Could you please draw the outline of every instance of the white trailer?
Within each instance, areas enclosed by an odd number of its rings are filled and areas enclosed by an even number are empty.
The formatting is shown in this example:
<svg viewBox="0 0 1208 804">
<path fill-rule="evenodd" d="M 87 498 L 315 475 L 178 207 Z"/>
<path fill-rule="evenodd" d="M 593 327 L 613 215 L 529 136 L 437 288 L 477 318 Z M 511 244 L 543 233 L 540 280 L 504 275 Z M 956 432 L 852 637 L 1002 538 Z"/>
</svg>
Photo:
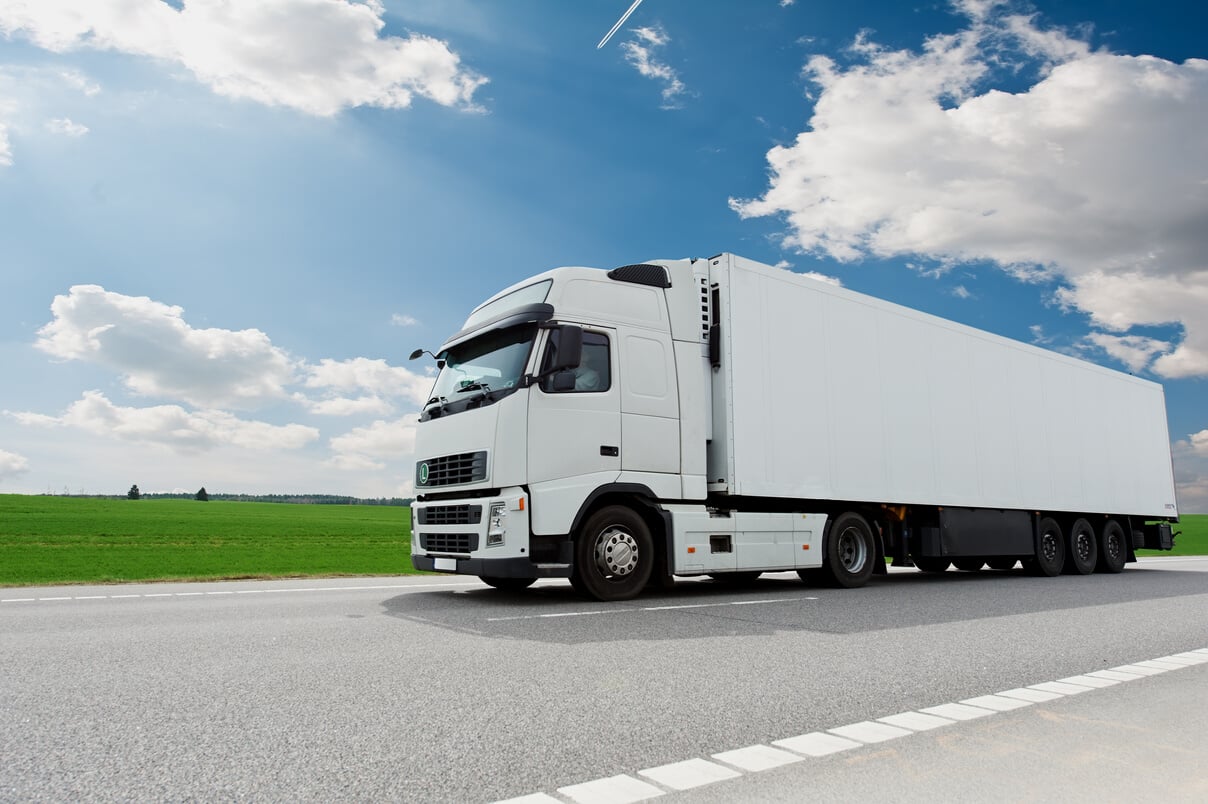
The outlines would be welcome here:
<svg viewBox="0 0 1208 804">
<path fill-rule="evenodd" d="M 1019 561 L 1036 574 L 1120 572 L 1139 546 L 1169 549 L 1177 513 L 1163 394 L 1160 385 L 728 254 L 703 260 L 657 260 L 615 269 L 559 268 L 514 285 L 486 301 L 436 353 L 441 369 L 419 425 L 411 555 L 417 569 L 475 574 L 499 588 L 523 588 L 539 577 L 568 577 L 580 592 L 601 599 L 625 599 L 672 577 L 707 574 L 722 580 L 748 580 L 764 571 L 793 570 L 843 586 L 861 586 L 890 559 L 928 571 L 1012 567 Z"/>
</svg>

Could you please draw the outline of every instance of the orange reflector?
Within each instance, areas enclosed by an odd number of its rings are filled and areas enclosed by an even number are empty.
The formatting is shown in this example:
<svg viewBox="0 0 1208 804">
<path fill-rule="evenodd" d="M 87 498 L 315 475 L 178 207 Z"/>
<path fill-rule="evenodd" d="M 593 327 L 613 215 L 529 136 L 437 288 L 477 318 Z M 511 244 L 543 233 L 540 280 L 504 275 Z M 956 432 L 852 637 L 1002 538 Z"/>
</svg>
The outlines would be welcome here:
<svg viewBox="0 0 1208 804">
<path fill-rule="evenodd" d="M 689 554 L 693 554 L 696 552 L 696 548 L 692 546 L 690 546 L 686 549 Z"/>
<path fill-rule="evenodd" d="M 803 550 L 807 551 L 811 548 L 809 544 L 803 544 L 802 547 Z"/>
<path fill-rule="evenodd" d="M 525 499 L 520 497 L 519 502 L 519 510 L 524 512 L 525 508 Z"/>
</svg>

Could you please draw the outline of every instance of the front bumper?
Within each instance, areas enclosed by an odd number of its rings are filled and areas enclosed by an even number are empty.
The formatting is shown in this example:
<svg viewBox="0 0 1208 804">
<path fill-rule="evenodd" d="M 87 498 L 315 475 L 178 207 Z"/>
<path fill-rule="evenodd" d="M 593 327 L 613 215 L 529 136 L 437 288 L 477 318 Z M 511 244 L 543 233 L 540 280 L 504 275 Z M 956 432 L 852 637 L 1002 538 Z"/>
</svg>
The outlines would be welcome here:
<svg viewBox="0 0 1208 804">
<path fill-rule="evenodd" d="M 495 577 L 522 578 L 570 577 L 569 550 L 556 549 L 552 552 L 543 544 L 531 544 L 528 494 L 521 488 L 512 487 L 494 496 L 420 502 L 412 503 L 412 564 L 418 570 Z"/>
</svg>

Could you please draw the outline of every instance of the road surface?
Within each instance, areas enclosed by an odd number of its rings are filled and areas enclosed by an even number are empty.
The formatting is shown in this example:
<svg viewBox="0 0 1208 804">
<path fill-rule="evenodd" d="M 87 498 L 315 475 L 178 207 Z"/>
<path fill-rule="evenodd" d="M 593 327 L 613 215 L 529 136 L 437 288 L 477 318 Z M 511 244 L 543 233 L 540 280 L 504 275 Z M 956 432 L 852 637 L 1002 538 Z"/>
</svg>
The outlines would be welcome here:
<svg viewBox="0 0 1208 804">
<path fill-rule="evenodd" d="M 189 799 L 479 801 L 620 801 L 657 793 L 684 801 L 850 799 L 857 794 L 895 800 L 980 797 L 1022 800 L 1087 796 L 1097 778 L 1126 799 L 1131 788 L 1170 800 L 1205 799 L 1207 771 L 1199 759 L 1208 693 L 1208 645 L 1208 558 L 1163 558 L 1131 565 L 1119 576 L 1032 578 L 1017 572 L 923 574 L 900 569 L 860 590 L 814 589 L 787 573 L 766 576 L 748 589 L 728 589 L 708 581 L 682 581 L 672 590 L 616 605 L 583 601 L 563 582 L 544 582 L 523 594 L 508 595 L 457 576 L 0 589 L 0 801 Z M 1038 686 L 1058 697 L 965 721 L 950 704 Z M 1073 691 L 1050 684 L 1130 665 L 1118 685 Z M 894 740 L 861 724 L 928 710 L 944 724 L 899 717 Z M 1129 751 L 1091 750 L 1113 733 Z M 1136 669 L 1156 658 L 1171 666 L 1151 675 Z M 815 757 L 820 744 L 846 749 Z M 675 792 L 714 776 L 731 778 Z M 1112 776 L 1140 787 L 1111 787 Z"/>
</svg>

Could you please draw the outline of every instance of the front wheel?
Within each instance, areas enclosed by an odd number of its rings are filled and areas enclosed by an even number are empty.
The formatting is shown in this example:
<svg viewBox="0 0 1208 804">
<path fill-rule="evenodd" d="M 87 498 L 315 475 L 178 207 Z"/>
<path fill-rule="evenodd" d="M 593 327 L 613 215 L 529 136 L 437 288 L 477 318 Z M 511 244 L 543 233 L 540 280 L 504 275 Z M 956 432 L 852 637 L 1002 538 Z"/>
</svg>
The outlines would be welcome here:
<svg viewBox="0 0 1208 804">
<path fill-rule="evenodd" d="M 577 590 L 601 601 L 615 601 L 631 599 L 640 593 L 650 578 L 655 561 L 653 538 L 644 520 L 632 509 L 622 506 L 608 506 L 591 515 L 581 529 L 575 544 L 575 562 L 574 571 Z"/>
<path fill-rule="evenodd" d="M 862 515 L 852 512 L 847 512 L 838 516 L 833 522 L 827 533 L 823 565 L 822 569 L 827 580 L 837 587 L 854 588 L 863 586 L 871 576 L 876 552 L 871 528 Z"/>
</svg>

